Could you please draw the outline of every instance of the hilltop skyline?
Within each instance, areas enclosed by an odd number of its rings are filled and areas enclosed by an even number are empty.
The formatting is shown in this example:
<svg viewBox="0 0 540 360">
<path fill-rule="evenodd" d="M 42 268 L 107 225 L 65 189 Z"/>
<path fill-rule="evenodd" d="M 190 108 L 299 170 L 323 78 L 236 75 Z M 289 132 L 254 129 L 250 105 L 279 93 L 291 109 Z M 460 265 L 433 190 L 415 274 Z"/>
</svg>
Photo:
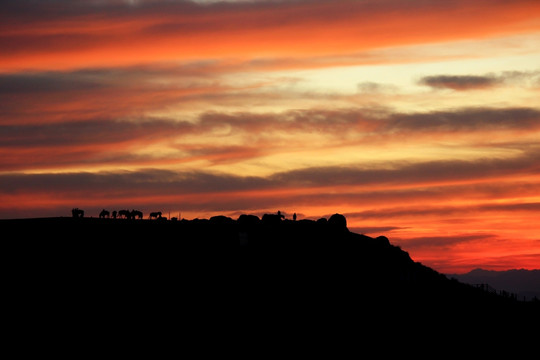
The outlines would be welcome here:
<svg viewBox="0 0 540 360">
<path fill-rule="evenodd" d="M 540 102 L 540 1 L 425 1 L 372 0 L 215 1 L 135 0 L 129 1 L 22 1 L 0 3 L 0 218 L 67 216 L 77 206 L 96 218 L 101 210 L 139 209 L 146 214 L 156 210 L 190 219 L 281 212 L 315 220 L 337 212 L 345 214 L 350 230 L 372 236 L 385 235 L 409 253 L 413 259 L 443 273 L 461 273 L 477 268 L 495 270 L 540 268 Z"/>
</svg>

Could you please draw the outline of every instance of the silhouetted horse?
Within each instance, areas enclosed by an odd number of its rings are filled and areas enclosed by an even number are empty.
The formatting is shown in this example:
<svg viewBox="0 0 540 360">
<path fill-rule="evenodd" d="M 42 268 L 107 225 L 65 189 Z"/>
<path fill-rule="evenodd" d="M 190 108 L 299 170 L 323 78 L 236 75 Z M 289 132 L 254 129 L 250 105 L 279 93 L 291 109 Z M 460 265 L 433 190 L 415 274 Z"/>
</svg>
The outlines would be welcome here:
<svg viewBox="0 0 540 360">
<path fill-rule="evenodd" d="M 117 212 L 115 209 L 112 213 L 112 216 L 115 220 L 117 217 Z"/>
<path fill-rule="evenodd" d="M 80 218 L 84 217 L 84 211 L 80 209 L 76 208 L 75 208 L 73 209 L 72 210 L 72 216 L 75 218 Z"/>
<path fill-rule="evenodd" d="M 110 216 L 110 212 L 104 209 L 100 212 L 99 217 L 100 218 L 105 218 L 105 217 L 109 218 Z"/>
<path fill-rule="evenodd" d="M 162 216 L 162 212 L 151 212 L 149 215 L 149 219 L 154 218 L 161 218 Z"/>
<path fill-rule="evenodd" d="M 131 212 L 128 210 L 120 210 L 118 213 L 118 217 L 122 218 L 123 217 L 127 219 L 130 219 L 131 217 Z"/>
<path fill-rule="evenodd" d="M 135 218 L 142 219 L 143 217 L 143 213 L 140 211 L 136 210 L 132 210 L 130 215 L 131 215 L 132 220 L 133 219 L 137 219 Z"/>
</svg>

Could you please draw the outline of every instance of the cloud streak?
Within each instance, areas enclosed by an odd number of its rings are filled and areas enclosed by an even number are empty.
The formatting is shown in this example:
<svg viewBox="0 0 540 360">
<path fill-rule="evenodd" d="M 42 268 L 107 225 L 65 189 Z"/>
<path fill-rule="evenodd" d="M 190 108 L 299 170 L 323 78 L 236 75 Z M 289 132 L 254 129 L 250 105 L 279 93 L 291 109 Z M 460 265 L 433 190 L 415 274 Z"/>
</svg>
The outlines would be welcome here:
<svg viewBox="0 0 540 360">
<path fill-rule="evenodd" d="M 169 61 L 181 58 L 214 58 L 234 54 L 252 58 L 262 54 L 295 56 L 318 55 L 331 52 L 336 54 L 348 52 L 352 49 L 362 50 L 415 43 L 423 43 L 518 32 L 539 28 L 537 17 L 538 3 L 533 1 L 477 1 L 473 3 L 459 0 L 435 4 L 422 1 L 403 2 L 394 0 L 374 1 L 360 1 L 340 0 L 331 2 L 315 0 L 312 1 L 220 3 L 205 7 L 188 1 L 162 2 L 142 2 L 136 6 L 115 2 L 82 2 L 56 1 L 54 5 L 37 2 L 2 3 L 0 47 L 7 50 L 0 57 L 0 67 L 17 69 L 47 67 L 64 68 L 102 66 L 106 60 L 107 64 L 126 65 L 152 60 Z M 483 13 L 483 21 L 477 22 L 478 13 Z M 147 52 L 138 51 L 142 44 Z"/>
<path fill-rule="evenodd" d="M 536 86 L 535 84 L 540 76 L 540 72 L 536 71 L 523 72 L 515 71 L 505 72 L 499 75 L 492 74 L 482 75 L 436 75 L 423 77 L 419 80 L 419 84 L 429 86 L 436 89 L 450 89 L 458 91 L 478 90 L 491 88 L 501 86 L 506 83 L 512 84 L 513 83 L 532 83 L 532 86 Z"/>
<path fill-rule="evenodd" d="M 483 89 L 496 86 L 500 83 L 494 76 L 475 76 L 471 75 L 465 76 L 457 76 L 441 75 L 439 76 L 428 76 L 421 79 L 420 83 L 435 88 L 447 88 L 460 91 L 469 90 Z"/>
<path fill-rule="evenodd" d="M 7 170 L 16 170 L 32 164 L 39 168 L 58 165 L 57 158 L 59 154 L 73 154 L 70 162 L 74 164 L 95 157 L 95 163 L 116 157 L 120 160 L 127 160 L 126 156 L 159 145 L 169 151 L 162 154 L 154 153 L 153 160 L 172 160 L 171 156 L 184 161 L 193 161 L 205 158 L 215 162 L 232 162 L 250 159 L 305 147 L 305 140 L 285 140 L 295 133 L 297 139 L 310 136 L 324 144 L 341 142 L 337 146 L 363 148 L 375 143 L 381 145 L 400 142 L 405 137 L 436 136 L 452 134 L 455 140 L 461 136 L 467 138 L 474 134 L 481 138 L 490 133 L 526 133 L 540 130 L 540 111 L 531 108 L 485 109 L 479 108 L 411 114 L 393 113 L 377 114 L 368 109 L 296 110 L 283 113 L 236 113 L 230 114 L 211 112 L 203 114 L 195 121 L 181 121 L 173 119 L 141 117 L 129 118 L 129 111 L 125 120 L 95 117 L 87 120 L 21 125 L 0 125 L 0 153 L 17 155 L 17 159 L 6 156 L 0 163 L 0 168 Z M 468 162 L 452 160 L 448 165 L 434 170 L 451 180 L 457 174 L 469 172 Z M 384 182 L 394 175 L 387 170 L 365 175 Z M 521 167 L 521 162 L 512 160 L 504 166 L 497 162 L 500 172 L 509 171 L 511 166 Z M 340 182 L 349 178 L 348 169 L 337 166 Z M 423 173 L 422 169 L 415 168 L 413 163 L 410 174 Z M 326 176 L 311 169 L 310 177 Z M 529 143 L 517 146 L 528 152 Z M 225 140 L 233 136 L 239 140 L 231 143 Z M 488 177 L 498 171 L 485 171 Z M 214 144 L 209 144 L 209 138 L 214 138 Z M 490 164 L 492 160 L 486 159 L 485 164 Z M 298 170 L 299 175 L 306 170 Z M 134 166 L 137 157 L 133 156 Z M 255 140 L 258 145 L 252 145 Z"/>
<path fill-rule="evenodd" d="M 488 183 L 466 188 L 479 181 L 487 181 L 494 178 L 503 179 L 504 177 L 517 178 L 524 175 L 540 177 L 540 167 L 536 160 L 539 155 L 537 151 L 516 158 L 503 160 L 453 161 L 438 161 L 410 164 L 390 164 L 391 168 L 385 169 L 369 169 L 358 167 L 327 167 L 309 168 L 278 173 L 266 177 L 256 176 L 245 176 L 195 171 L 185 172 L 157 169 L 118 172 L 46 174 L 5 174 L 0 176 L 0 188 L 4 194 L 15 193 L 63 192 L 80 193 L 103 193 L 105 198 L 128 189 L 134 192 L 146 192 L 151 196 L 160 196 L 180 194 L 211 194 L 232 192 L 237 194 L 256 192 L 309 189 L 317 189 L 309 195 L 324 201 L 324 189 L 332 190 L 343 186 L 345 192 L 341 195 L 337 194 L 332 197 L 358 197 L 358 201 L 368 201 L 373 202 L 401 198 L 405 195 L 411 198 L 425 197 L 425 199 L 435 198 L 443 194 L 454 197 L 456 192 L 469 196 L 484 193 L 485 198 L 489 199 L 495 194 L 500 195 L 509 189 L 503 185 L 497 187 Z M 510 193 L 532 194 L 538 191 L 537 186 L 528 189 L 524 186 L 520 187 L 513 183 Z M 511 210 L 539 210 L 535 204 L 523 204 L 505 208 Z M 487 210 L 503 209 L 503 205 L 482 209 Z M 347 187 L 358 194 L 346 193 Z"/>
</svg>

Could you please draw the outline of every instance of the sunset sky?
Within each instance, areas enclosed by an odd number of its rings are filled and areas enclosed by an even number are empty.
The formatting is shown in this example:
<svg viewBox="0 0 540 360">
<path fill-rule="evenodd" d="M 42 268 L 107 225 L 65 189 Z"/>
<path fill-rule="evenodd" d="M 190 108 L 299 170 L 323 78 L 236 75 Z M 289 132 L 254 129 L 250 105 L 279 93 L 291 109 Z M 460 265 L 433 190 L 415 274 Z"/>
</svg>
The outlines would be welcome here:
<svg viewBox="0 0 540 360">
<path fill-rule="evenodd" d="M 443 273 L 464 272 L 479 267 L 495 270 L 540 268 L 540 0 L 312 0 L 192 1 L 170 0 L 10 0 L 0 2 L 0 219 L 69 216 L 73 207 L 84 209 L 87 216 L 97 217 L 101 210 L 139 209 L 145 213 L 156 211 L 189 219 L 225 215 L 237 218 L 242 212 L 259 215 L 280 210 L 289 217 L 315 219 L 339 212 L 346 216 L 350 230 L 372 236 L 384 235 L 418 261 Z"/>
</svg>

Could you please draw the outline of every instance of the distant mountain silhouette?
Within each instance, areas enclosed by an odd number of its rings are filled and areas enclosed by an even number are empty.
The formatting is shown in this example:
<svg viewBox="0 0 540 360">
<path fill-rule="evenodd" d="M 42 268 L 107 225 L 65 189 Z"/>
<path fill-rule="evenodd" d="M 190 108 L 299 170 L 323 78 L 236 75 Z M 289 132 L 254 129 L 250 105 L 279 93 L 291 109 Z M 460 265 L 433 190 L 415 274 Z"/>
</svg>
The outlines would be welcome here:
<svg viewBox="0 0 540 360">
<path fill-rule="evenodd" d="M 447 277 L 456 279 L 464 283 L 476 285 L 487 284 L 495 290 L 500 292 L 503 291 L 509 292 L 517 295 L 518 299 L 532 300 L 534 298 L 540 299 L 540 270 L 515 269 L 504 271 L 496 271 L 477 268 L 465 274 L 447 274 Z"/>
<path fill-rule="evenodd" d="M 378 323 L 384 318 L 394 324 L 399 318 L 405 325 L 424 316 L 427 326 L 441 326 L 450 322 L 495 319 L 505 319 L 515 322 L 530 321 L 532 314 L 538 317 L 539 303 L 518 301 L 512 297 L 499 295 L 452 279 L 411 259 L 407 252 L 394 245 L 384 236 L 373 238 L 351 232 L 347 229 L 345 216 L 336 214 L 328 219 L 310 220 L 285 220 L 278 216 L 259 217 L 252 215 L 242 215 L 237 220 L 222 216 L 205 219 L 171 221 L 167 220 L 72 217 L 39 219 L 0 220 L 0 228 L 4 234 L 11 234 L 2 243 L 4 254 L 9 254 L 12 279 L 15 290 L 11 291 L 27 309 L 33 309 L 37 301 L 51 313 L 50 308 L 62 307 L 62 312 L 99 316 L 124 314 L 128 323 L 144 310 L 156 312 L 162 317 L 180 316 L 183 323 L 189 318 L 199 325 L 201 317 L 215 319 L 227 317 L 222 323 L 258 323 L 293 322 L 304 328 L 334 327 L 345 323 L 366 325 L 367 317 Z"/>
</svg>

